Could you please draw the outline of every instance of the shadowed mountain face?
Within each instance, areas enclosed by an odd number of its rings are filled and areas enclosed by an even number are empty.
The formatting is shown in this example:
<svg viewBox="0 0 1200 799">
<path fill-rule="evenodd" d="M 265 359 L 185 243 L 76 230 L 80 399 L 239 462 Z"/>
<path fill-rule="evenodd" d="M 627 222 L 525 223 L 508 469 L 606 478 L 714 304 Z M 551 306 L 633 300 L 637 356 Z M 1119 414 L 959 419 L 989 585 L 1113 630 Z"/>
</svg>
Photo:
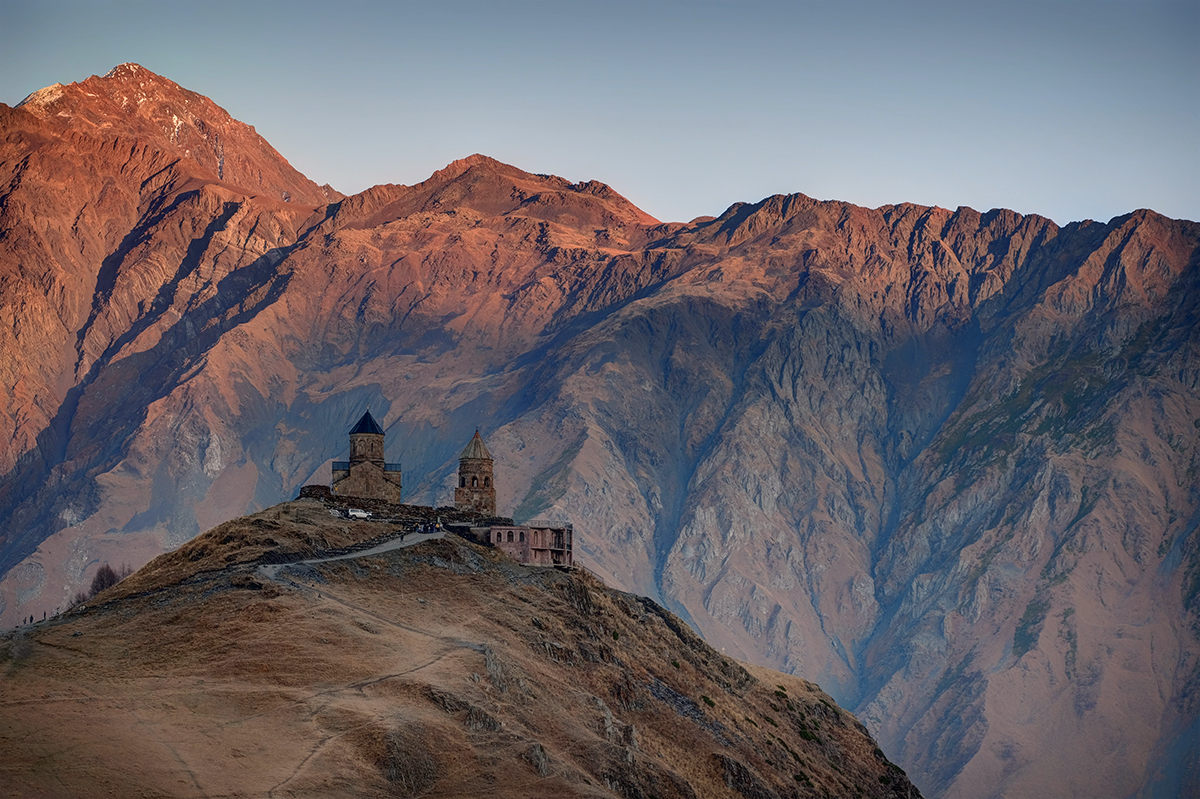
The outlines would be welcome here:
<svg viewBox="0 0 1200 799">
<path fill-rule="evenodd" d="M 138 564 L 222 521 L 293 496 L 300 484 L 328 481 L 330 459 L 345 457 L 347 429 L 369 408 L 387 430 L 388 461 L 402 461 L 408 501 L 448 504 L 457 455 L 478 425 L 496 459 L 498 511 L 520 518 L 565 516 L 576 524 L 578 557 L 613 585 L 657 598 L 729 654 L 815 679 L 861 718 L 929 796 L 1177 794 L 1196 780 L 1200 570 L 1200 225 L 1140 211 L 1104 224 L 905 205 L 868 209 L 791 194 L 733 206 L 719 217 L 662 225 L 604 185 L 530 174 L 479 155 L 454 163 L 417 186 L 382 185 L 345 199 L 300 177 L 263 141 L 207 100 L 130 65 L 79 84 L 42 90 L 16 109 L 0 108 L 0 441 L 0 565 L 4 623 L 56 608 L 105 561 Z M 193 115 L 182 152 L 171 137 L 182 100 Z M 221 128 L 223 161 L 209 157 Z"/>
</svg>

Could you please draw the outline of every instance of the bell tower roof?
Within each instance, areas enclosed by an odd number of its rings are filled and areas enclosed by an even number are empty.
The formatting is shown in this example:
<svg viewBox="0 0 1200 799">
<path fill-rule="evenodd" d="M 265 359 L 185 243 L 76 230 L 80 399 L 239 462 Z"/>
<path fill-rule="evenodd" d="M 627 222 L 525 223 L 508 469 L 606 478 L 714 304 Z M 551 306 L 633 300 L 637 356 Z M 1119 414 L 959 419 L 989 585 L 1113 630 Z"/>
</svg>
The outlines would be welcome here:
<svg viewBox="0 0 1200 799">
<path fill-rule="evenodd" d="M 492 456 L 486 447 L 477 429 L 473 437 L 460 455 L 460 459 L 481 459 L 492 460 Z"/>
<path fill-rule="evenodd" d="M 349 432 L 350 435 L 363 434 L 369 434 L 384 435 L 383 430 L 368 410 L 363 415 L 357 423 Z"/>
</svg>

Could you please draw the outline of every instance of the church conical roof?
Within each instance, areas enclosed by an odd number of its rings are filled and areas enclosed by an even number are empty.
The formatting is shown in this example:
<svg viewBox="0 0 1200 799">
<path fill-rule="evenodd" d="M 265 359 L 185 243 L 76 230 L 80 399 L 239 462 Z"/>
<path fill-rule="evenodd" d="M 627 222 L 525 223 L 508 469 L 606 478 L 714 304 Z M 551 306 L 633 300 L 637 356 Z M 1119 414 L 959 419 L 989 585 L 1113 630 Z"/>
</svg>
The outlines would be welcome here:
<svg viewBox="0 0 1200 799">
<path fill-rule="evenodd" d="M 350 435 L 359 434 L 373 434 L 384 435 L 383 430 L 368 410 L 364 414 L 357 423 L 350 431 Z"/>
<path fill-rule="evenodd" d="M 461 454 L 459 459 L 483 459 L 492 460 L 492 456 L 486 447 L 477 429 L 475 434 Z"/>
</svg>

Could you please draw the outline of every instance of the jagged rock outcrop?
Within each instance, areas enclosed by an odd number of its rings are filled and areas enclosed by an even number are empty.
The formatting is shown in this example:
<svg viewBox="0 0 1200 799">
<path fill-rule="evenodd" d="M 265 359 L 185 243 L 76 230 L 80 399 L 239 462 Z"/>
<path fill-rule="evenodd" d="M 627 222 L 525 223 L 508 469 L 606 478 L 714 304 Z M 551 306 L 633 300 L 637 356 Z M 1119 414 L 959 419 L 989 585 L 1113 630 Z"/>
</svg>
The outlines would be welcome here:
<svg viewBox="0 0 1200 799">
<path fill-rule="evenodd" d="M 383 185 L 328 202 L 249 139 L 226 143 L 225 162 L 273 164 L 232 177 L 173 149 L 169 133 L 117 100 L 128 74 L 40 92 L 18 109 L 0 108 L 0 352 L 0 438 L 9 442 L 0 479 L 0 596 L 5 623 L 61 604 L 101 561 L 140 563 L 224 520 L 291 496 L 343 454 L 345 431 L 368 405 L 384 424 L 417 501 L 447 504 L 458 450 L 478 425 L 496 458 L 498 510 L 522 518 L 560 514 L 577 523 L 577 556 L 614 585 L 656 597 L 730 654 L 816 679 L 861 717 L 929 795 L 988 796 L 1039 789 L 1059 795 L 1120 796 L 1180 791 L 1196 758 L 1200 492 L 1200 225 L 1141 211 L 1109 221 L 1059 225 L 1038 216 L 900 205 L 874 209 L 781 195 L 686 224 L 656 222 L 606 186 L 526 173 L 479 155 L 454 163 L 418 186 Z M 175 84 L 135 72 L 151 88 Z"/>
</svg>

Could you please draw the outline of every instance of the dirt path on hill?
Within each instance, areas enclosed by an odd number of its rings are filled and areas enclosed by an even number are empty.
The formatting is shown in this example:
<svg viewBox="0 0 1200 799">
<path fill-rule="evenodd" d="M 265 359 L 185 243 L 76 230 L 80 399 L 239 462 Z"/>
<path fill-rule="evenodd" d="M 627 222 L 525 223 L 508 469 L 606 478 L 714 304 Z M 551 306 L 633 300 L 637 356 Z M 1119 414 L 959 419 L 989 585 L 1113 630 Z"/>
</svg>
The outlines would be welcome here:
<svg viewBox="0 0 1200 799">
<path fill-rule="evenodd" d="M 446 531 L 440 531 L 435 533 L 404 533 L 369 549 L 325 557 L 306 559 L 284 564 L 264 564 L 257 567 L 257 572 L 263 576 L 277 582 L 279 571 L 285 566 L 293 567 L 299 565 L 307 565 L 372 556 L 397 549 L 408 547 L 425 541 L 445 538 Z"/>
</svg>

